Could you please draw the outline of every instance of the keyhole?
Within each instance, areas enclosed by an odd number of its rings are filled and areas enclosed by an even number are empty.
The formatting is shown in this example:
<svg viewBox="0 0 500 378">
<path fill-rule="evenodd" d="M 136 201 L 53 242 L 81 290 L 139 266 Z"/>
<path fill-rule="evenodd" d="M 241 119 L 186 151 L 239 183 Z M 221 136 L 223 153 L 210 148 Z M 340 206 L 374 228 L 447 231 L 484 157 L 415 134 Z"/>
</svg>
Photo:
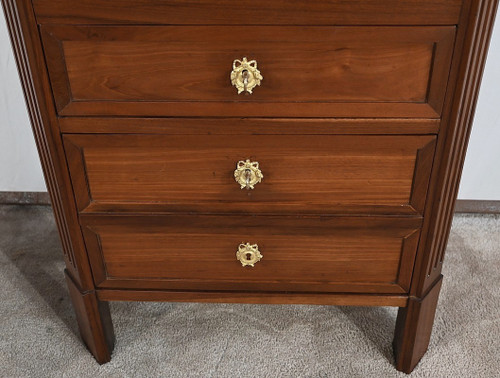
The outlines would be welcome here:
<svg viewBox="0 0 500 378">
<path fill-rule="evenodd" d="M 247 70 L 243 70 L 242 73 L 242 74 L 244 89 L 245 94 L 247 91 L 248 82 L 249 72 Z"/>
<path fill-rule="evenodd" d="M 246 253 L 246 258 L 248 261 L 251 260 L 251 255 L 252 257 L 251 253 Z"/>
<path fill-rule="evenodd" d="M 252 173 L 251 175 L 251 170 L 247 168 L 246 170 L 245 168 L 245 176 L 246 188 L 248 189 L 250 188 L 250 184 Z"/>
</svg>

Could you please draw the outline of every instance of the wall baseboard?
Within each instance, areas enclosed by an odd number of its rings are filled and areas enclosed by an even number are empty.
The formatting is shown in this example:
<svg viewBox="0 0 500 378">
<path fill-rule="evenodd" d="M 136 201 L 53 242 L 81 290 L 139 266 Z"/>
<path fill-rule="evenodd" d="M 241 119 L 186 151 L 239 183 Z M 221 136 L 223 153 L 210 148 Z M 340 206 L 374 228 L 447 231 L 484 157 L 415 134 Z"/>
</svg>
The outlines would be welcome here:
<svg viewBox="0 0 500 378">
<path fill-rule="evenodd" d="M 0 191 L 0 204 L 14 204 L 37 205 L 51 205 L 50 198 L 47 192 L 4 192 Z M 455 213 L 471 213 L 494 214 L 500 214 L 500 201 L 488 200 L 456 200 Z"/>
<path fill-rule="evenodd" d="M 455 213 L 470 213 L 493 214 L 500 214 L 500 201 L 496 200 L 456 200 Z"/>
<path fill-rule="evenodd" d="M 12 192 L 0 191 L 0 204 L 6 204 L 29 205 L 50 205 L 51 203 L 49 195 L 47 192 Z"/>
</svg>

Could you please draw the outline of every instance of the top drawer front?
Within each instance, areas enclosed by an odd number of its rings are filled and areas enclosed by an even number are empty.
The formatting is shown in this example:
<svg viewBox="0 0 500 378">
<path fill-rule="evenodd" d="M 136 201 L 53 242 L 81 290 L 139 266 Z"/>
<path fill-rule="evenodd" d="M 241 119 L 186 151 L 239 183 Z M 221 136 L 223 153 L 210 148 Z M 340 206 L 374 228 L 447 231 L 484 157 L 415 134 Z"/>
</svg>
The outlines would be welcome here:
<svg viewBox="0 0 500 378">
<path fill-rule="evenodd" d="M 50 77 L 58 110 L 61 115 L 186 116 L 371 117 L 416 117 L 439 118 L 448 76 L 455 27 L 330 27 L 170 26 L 48 26 L 42 29 Z M 230 79 L 233 61 L 245 57 L 256 60 L 264 79 L 251 95 L 238 94 Z"/>
<path fill-rule="evenodd" d="M 176 24 L 244 24 L 248 25 L 295 24 L 304 25 L 361 24 L 365 25 L 376 24 L 382 25 L 401 24 L 449 25 L 458 23 L 462 0 L 454 0 L 305 0 L 292 1 L 286 0 L 197 0 L 191 1 L 169 0 L 116 0 L 112 1 L 92 0 L 33 0 L 38 22 L 89 23 L 101 24 L 107 23 Z"/>
</svg>

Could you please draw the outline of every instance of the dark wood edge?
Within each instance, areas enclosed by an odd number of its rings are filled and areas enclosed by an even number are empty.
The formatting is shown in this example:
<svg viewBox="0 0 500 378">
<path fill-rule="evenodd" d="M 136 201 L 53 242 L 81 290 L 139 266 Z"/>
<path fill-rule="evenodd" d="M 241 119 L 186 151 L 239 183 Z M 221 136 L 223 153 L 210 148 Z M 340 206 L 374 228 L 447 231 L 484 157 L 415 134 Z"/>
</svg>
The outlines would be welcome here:
<svg viewBox="0 0 500 378">
<path fill-rule="evenodd" d="M 211 117 L 224 114 L 228 117 L 258 117 L 326 118 L 330 117 L 343 118 L 355 116 L 359 118 L 401 118 L 405 117 L 434 119 L 441 117 L 429 103 L 386 102 L 374 103 L 363 102 L 263 102 L 256 105 L 250 102 L 213 102 L 201 101 L 197 102 L 177 101 L 160 101 L 156 102 L 146 101 L 72 101 L 59 112 L 59 116 L 79 116 L 86 115 L 90 116 L 153 117 L 190 117 L 194 116 Z"/>
<path fill-rule="evenodd" d="M 429 77 L 429 81 L 427 101 L 432 108 L 439 114 L 441 114 L 443 107 L 446 91 L 446 83 L 448 79 L 453 50 L 453 44 L 456 34 L 456 28 L 443 30 L 441 37 L 434 44 L 433 60 L 431 66 L 431 71 Z"/>
<path fill-rule="evenodd" d="M 4 191 L 0 193 L 0 204 L 25 205 L 51 205 L 50 197 L 48 192 L 10 192 Z M 463 200 L 459 199 L 456 201 L 455 212 L 456 214 L 463 213 L 488 214 L 500 214 L 500 201 L 496 200 Z"/>
<path fill-rule="evenodd" d="M 229 303 L 272 304 L 296 304 L 329 305 L 372 306 L 383 306 L 406 307 L 408 298 L 406 295 L 377 295 L 355 294 L 334 294 L 300 293 L 240 292 L 187 291 L 160 291 L 97 289 L 97 298 L 102 301 L 161 301 L 184 302 L 206 302 Z"/>
<path fill-rule="evenodd" d="M 85 241 L 88 252 L 90 264 L 91 264 L 94 280 L 95 285 L 97 287 L 105 283 L 109 275 L 107 269 L 105 259 L 103 253 L 101 240 L 99 234 L 90 226 L 82 225 L 81 227 L 82 231 Z"/>
<path fill-rule="evenodd" d="M 418 214 L 422 214 L 424 210 L 430 178 L 436 143 L 436 139 L 434 139 L 424 146 L 417 150 L 417 154 L 415 162 L 414 176 L 412 182 L 412 188 L 409 203 L 415 210 Z"/>
<path fill-rule="evenodd" d="M 89 182 L 88 183 L 87 166 L 84 154 L 83 147 L 76 144 L 69 136 L 63 136 L 63 143 L 66 153 L 67 164 L 68 166 L 71 179 L 74 190 L 75 199 L 77 204 L 78 211 L 81 212 L 91 204 L 92 200 L 92 195 Z"/>
<path fill-rule="evenodd" d="M 458 26 L 454 54 L 443 114 L 443 118 L 436 148 L 436 157 L 432 172 L 429 193 L 424 212 L 424 223 L 415 265 L 410 294 L 418 297 L 428 290 L 441 274 L 442 264 L 447 242 L 464 159 L 480 82 L 493 22 L 499 0 L 465 0 L 460 22 Z"/>
<path fill-rule="evenodd" d="M 119 290 L 125 288 L 132 290 L 182 290 L 196 291 L 199 290 L 222 291 L 229 287 L 234 291 L 264 291 L 283 292 L 291 290 L 295 290 L 305 295 L 308 293 L 314 293 L 331 294 L 338 293 L 361 294 L 379 294 L 406 295 L 407 291 L 398 284 L 393 282 L 345 282 L 321 283 L 302 280 L 281 282 L 269 280 L 250 281 L 236 280 L 198 279 L 183 279 L 153 278 L 143 279 L 109 276 L 106 280 L 99 284 L 99 289 Z M 95 252 L 100 255 L 100 250 Z M 296 289 L 299 285 L 302 289 Z M 103 260 L 100 264 L 104 266 Z M 95 256 L 95 261 L 99 258 Z"/>
<path fill-rule="evenodd" d="M 0 191 L 0 204 L 25 205 L 51 205 L 50 197 L 47 192 L 22 192 L 4 191 Z"/>
<path fill-rule="evenodd" d="M 12 192 L 4 191 L 0 193 L 0 204 L 19 205 L 51 205 L 50 197 L 48 192 Z M 455 212 L 456 214 L 463 213 L 488 214 L 500 214 L 500 201 L 496 200 L 463 200 L 459 199 L 456 201 Z"/>
<path fill-rule="evenodd" d="M 99 301 L 95 291 L 83 291 L 74 280 L 66 269 L 65 272 L 66 280 L 70 296 L 72 300 L 81 336 L 87 347 L 95 357 L 98 363 L 102 364 L 110 361 L 115 342 L 115 337 L 108 303 L 103 301 Z"/>
<path fill-rule="evenodd" d="M 79 226 L 75 201 L 73 196 L 64 152 L 57 122 L 55 105 L 52 101 L 52 93 L 45 67 L 45 61 L 39 33 L 31 1 L 17 0 L 1 0 L 22 84 L 33 131 L 43 170 L 47 188 L 50 195 L 56 221 L 61 239 L 67 270 L 80 287 L 91 290 L 94 286 L 85 247 Z"/>
<path fill-rule="evenodd" d="M 414 208 L 408 205 L 394 206 L 350 206 L 338 207 L 336 211 L 319 209 L 315 212 L 310 210 L 297 210 L 297 207 L 290 204 L 291 203 L 274 202 L 266 208 L 255 211 L 253 207 L 249 205 L 245 210 L 242 210 L 241 203 L 235 202 L 216 203 L 208 201 L 205 202 L 201 201 L 174 205 L 162 203 L 151 203 L 153 204 L 142 203 L 136 204 L 123 202 L 109 203 L 96 201 L 91 203 L 80 212 L 80 217 L 96 215 L 102 216 L 113 215 L 127 216 L 128 215 L 166 215 L 187 214 L 210 215 L 263 215 L 268 216 L 281 215 L 285 216 L 292 215 L 309 216 L 360 217 L 369 217 L 373 216 L 380 217 L 414 218 L 419 219 L 423 218 L 415 210 Z M 210 210 L 199 211 L 201 205 L 206 206 L 210 205 Z"/>
<path fill-rule="evenodd" d="M 410 287 L 414 261 L 417 250 L 418 243 L 420 236 L 420 228 L 415 230 L 414 230 L 402 239 L 400 265 L 398 271 L 398 276 L 395 282 L 401 287 L 404 292 L 408 292 Z"/>
<path fill-rule="evenodd" d="M 36 0 L 35 4 L 39 23 L 111 24 L 175 24 L 179 25 L 233 24 L 239 25 L 243 22 L 252 25 L 351 25 L 369 24 L 382 25 L 455 25 L 458 21 L 461 1 L 420 1 L 422 7 L 415 7 L 415 1 L 376 1 L 322 2 L 318 1 L 314 3 L 322 5 L 306 9 L 294 3 L 284 6 L 287 2 L 262 2 L 242 1 L 235 4 L 229 0 L 215 2 L 205 1 L 197 1 L 194 10 L 190 2 L 168 1 L 151 1 L 152 6 L 145 7 L 142 2 L 132 1 L 122 2 L 122 9 L 118 10 L 111 4 L 101 1 L 64 1 Z M 228 10 L 238 13 L 241 17 L 228 17 Z"/>
<path fill-rule="evenodd" d="M 40 28 L 40 33 L 44 47 L 45 58 L 51 58 L 51 64 L 47 64 L 48 73 L 50 77 L 52 90 L 54 94 L 54 98 L 58 112 L 65 108 L 72 100 L 72 96 L 70 84 L 66 66 L 64 52 L 62 44 L 62 40 L 58 39 L 53 35 L 45 30 L 44 28 Z"/>
<path fill-rule="evenodd" d="M 262 134 L 269 135 L 277 134 L 281 135 L 292 134 L 370 134 L 416 134 L 438 134 L 440 119 L 408 119 L 404 118 L 380 119 L 368 118 L 362 119 L 340 118 L 241 118 L 223 118 L 219 117 L 205 118 L 131 118 L 115 117 L 111 118 L 93 117 L 62 117 L 58 119 L 60 128 L 63 133 L 128 133 L 132 134 L 151 133 L 181 135 L 215 135 L 219 134 L 228 135 Z"/>
<path fill-rule="evenodd" d="M 455 206 L 455 213 L 467 213 L 490 214 L 500 214 L 500 200 L 457 200 Z"/>
<path fill-rule="evenodd" d="M 397 370 L 410 374 L 424 355 L 428 347 L 431 335 L 437 304 L 442 283 L 442 275 L 440 275 L 437 280 L 431 285 L 429 290 L 423 297 L 419 298 L 411 296 L 408 298 L 407 307 L 399 309 L 396 324 L 393 345 L 393 347 Z"/>
</svg>

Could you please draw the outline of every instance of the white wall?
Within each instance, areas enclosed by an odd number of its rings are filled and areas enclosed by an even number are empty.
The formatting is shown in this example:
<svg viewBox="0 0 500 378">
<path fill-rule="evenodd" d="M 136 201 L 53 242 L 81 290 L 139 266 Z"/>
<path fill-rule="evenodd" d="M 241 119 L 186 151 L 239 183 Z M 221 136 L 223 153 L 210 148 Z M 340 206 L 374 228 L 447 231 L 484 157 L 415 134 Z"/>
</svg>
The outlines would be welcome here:
<svg viewBox="0 0 500 378">
<path fill-rule="evenodd" d="M 0 191 L 46 191 L 39 160 L 30 126 L 24 99 L 8 34 L 3 12 L 0 10 L 0 57 Z"/>
<path fill-rule="evenodd" d="M 475 117 L 465 163 L 458 198 L 465 199 L 500 200 L 500 12 L 498 12 L 493 32 L 479 96 Z"/>
<path fill-rule="evenodd" d="M 0 17 L 0 191 L 44 191 L 45 187 L 37 154 L 27 115 L 24 101 L 6 28 L 4 17 Z M 482 85 L 459 194 L 459 198 L 466 199 L 500 200 L 500 29 L 500 12 L 498 13 Z"/>
</svg>

